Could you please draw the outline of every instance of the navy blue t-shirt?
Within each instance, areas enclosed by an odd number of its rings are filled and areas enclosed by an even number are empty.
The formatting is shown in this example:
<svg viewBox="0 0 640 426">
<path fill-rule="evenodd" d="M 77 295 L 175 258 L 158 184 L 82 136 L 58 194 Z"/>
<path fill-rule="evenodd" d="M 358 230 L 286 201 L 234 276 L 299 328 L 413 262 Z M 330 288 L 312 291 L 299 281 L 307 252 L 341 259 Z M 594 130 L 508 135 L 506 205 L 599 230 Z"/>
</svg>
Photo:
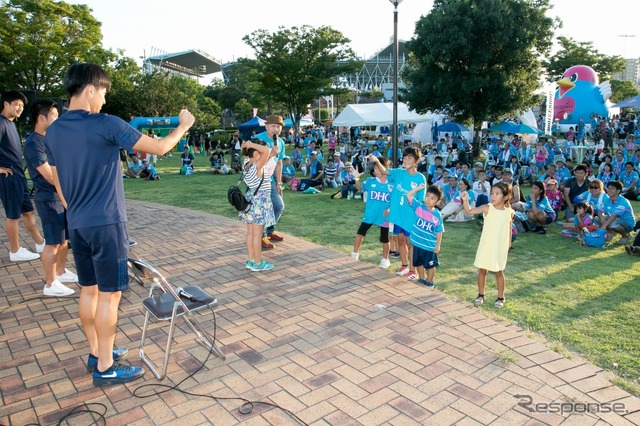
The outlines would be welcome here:
<svg viewBox="0 0 640 426">
<path fill-rule="evenodd" d="M 35 195 L 34 199 L 37 201 L 55 201 L 59 200 L 55 186 L 48 182 L 44 177 L 36 168 L 48 162 L 44 140 L 44 136 L 39 134 L 34 131 L 26 138 L 23 149 L 25 159 L 29 172 L 30 176 L 35 188 Z"/>
<path fill-rule="evenodd" d="M 121 119 L 107 114 L 94 114 L 84 110 L 72 110 L 65 113 L 48 128 L 45 140 L 49 164 L 56 167 L 61 189 L 68 206 L 67 214 L 68 228 L 73 229 L 122 223 L 127 220 L 119 149 L 131 150 L 140 138 L 142 134 Z"/>
<path fill-rule="evenodd" d="M 7 118 L 0 114 L 0 167 L 9 168 L 17 175 L 24 176 L 20 138 L 16 128 L 14 122 L 7 119 Z"/>
</svg>

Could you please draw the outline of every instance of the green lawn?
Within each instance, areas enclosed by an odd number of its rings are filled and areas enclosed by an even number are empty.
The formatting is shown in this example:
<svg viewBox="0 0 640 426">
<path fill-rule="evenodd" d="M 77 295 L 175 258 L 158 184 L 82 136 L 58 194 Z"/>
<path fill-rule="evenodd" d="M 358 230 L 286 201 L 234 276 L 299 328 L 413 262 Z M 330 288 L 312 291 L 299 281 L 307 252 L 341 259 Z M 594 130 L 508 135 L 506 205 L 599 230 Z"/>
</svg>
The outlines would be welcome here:
<svg viewBox="0 0 640 426">
<path fill-rule="evenodd" d="M 543 336 L 552 342 L 551 347 L 569 357 L 572 351 L 577 352 L 593 363 L 620 376 L 617 384 L 640 396 L 640 257 L 628 257 L 622 247 L 614 245 L 602 250 L 577 245 L 576 240 L 560 237 L 561 226 L 552 224 L 547 235 L 531 234 L 519 235 L 513 246 L 506 271 L 506 304 L 503 310 L 495 310 L 490 302 L 481 308 Z M 227 176 L 208 174 L 208 158 L 196 155 L 196 173 L 191 176 L 177 176 L 179 158 L 174 154 L 173 158 L 159 160 L 157 166 L 162 179 L 156 183 L 130 179 L 124 181 L 127 198 L 154 202 L 198 210 L 232 218 L 237 216 L 225 197 L 227 188 L 238 180 L 239 174 Z M 328 190 L 323 193 L 311 195 L 284 191 L 286 208 L 277 229 L 309 241 L 349 254 L 352 250 L 353 238 L 362 217 L 363 203 L 357 200 L 332 200 L 329 196 L 333 191 Z M 440 258 L 442 265 L 436 272 L 437 288 L 449 295 L 472 302 L 477 293 L 476 272 L 473 263 L 480 233 L 475 223 L 446 223 Z M 380 259 L 380 245 L 377 240 L 377 233 L 373 228 L 360 251 L 360 259 L 376 267 Z M 494 278 L 490 275 L 486 292 L 488 301 L 492 302 L 496 292 Z M 640 218 L 640 202 L 632 202 L 636 216 Z"/>
</svg>

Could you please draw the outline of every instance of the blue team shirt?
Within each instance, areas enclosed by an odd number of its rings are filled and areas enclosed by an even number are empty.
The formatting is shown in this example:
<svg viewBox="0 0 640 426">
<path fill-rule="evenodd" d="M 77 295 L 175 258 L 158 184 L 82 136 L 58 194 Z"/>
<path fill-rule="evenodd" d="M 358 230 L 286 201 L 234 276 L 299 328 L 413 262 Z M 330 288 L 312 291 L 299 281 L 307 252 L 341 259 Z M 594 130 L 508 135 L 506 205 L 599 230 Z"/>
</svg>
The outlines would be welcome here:
<svg viewBox="0 0 640 426">
<path fill-rule="evenodd" d="M 603 207 L 606 215 L 609 216 L 616 214 L 621 220 L 627 224 L 632 227 L 635 225 L 635 218 L 633 210 L 629 200 L 619 195 L 613 203 L 610 198 L 603 201 Z"/>
<path fill-rule="evenodd" d="M 618 179 L 622 182 L 625 189 L 630 187 L 630 185 L 634 183 L 638 184 L 639 174 L 635 171 L 633 171 L 629 174 L 627 174 L 626 170 L 619 174 Z"/>
<path fill-rule="evenodd" d="M 285 156 L 285 147 L 284 140 L 278 136 L 277 141 L 279 149 L 279 152 L 276 158 L 278 161 L 282 161 Z M 254 136 L 257 138 L 262 140 L 266 142 L 269 148 L 273 148 L 273 139 L 269 137 L 268 132 L 266 131 Z"/>
<path fill-rule="evenodd" d="M 406 193 L 421 184 L 426 185 L 426 179 L 424 175 L 420 173 L 416 173 L 411 176 L 406 170 L 397 168 L 395 169 L 388 169 L 389 174 L 388 179 L 389 183 L 393 186 L 393 190 L 391 194 L 391 204 L 390 213 L 388 218 L 389 222 L 399 226 L 409 233 L 413 226 L 413 209 L 408 205 L 408 201 L 405 196 Z M 413 196 L 418 200 L 424 199 L 424 190 L 420 190 Z"/>
<path fill-rule="evenodd" d="M 127 220 L 119 149 L 131 150 L 143 135 L 121 119 L 107 114 L 90 113 L 84 110 L 72 110 L 65 113 L 48 128 L 45 140 L 49 164 L 56 167 L 61 188 L 68 205 L 67 217 L 69 229 L 73 229 L 122 223 Z"/>
<path fill-rule="evenodd" d="M 414 213 L 414 223 L 411 231 L 410 240 L 411 244 L 422 249 L 433 252 L 437 243 L 437 234 L 444 232 L 443 221 L 439 209 L 429 210 L 425 205 L 414 198 L 410 206 Z"/>
<path fill-rule="evenodd" d="M 0 114 L 0 167 L 9 168 L 12 170 L 15 175 L 24 176 L 22 160 L 22 154 L 20 137 L 13 121 L 8 120 L 7 118 Z"/>
<path fill-rule="evenodd" d="M 555 215 L 555 211 L 551 206 L 548 199 L 545 195 L 545 197 L 536 201 L 536 205 L 539 210 L 543 211 L 548 214 L 552 214 Z M 530 195 L 525 196 L 525 204 L 526 202 L 525 210 L 529 210 L 532 208 L 532 204 Z"/>
<path fill-rule="evenodd" d="M 393 186 L 387 182 L 383 183 L 374 177 L 369 177 L 362 185 L 362 190 L 367 192 L 367 201 L 365 205 L 364 218 L 363 216 L 362 222 L 376 225 L 383 227 L 388 227 L 389 225 L 387 219 L 384 215 L 384 211 L 390 207 L 391 199 L 391 193 L 393 189 Z"/>
<path fill-rule="evenodd" d="M 31 179 L 34 185 L 35 191 L 34 199 L 37 201 L 60 201 L 56 191 L 55 186 L 48 182 L 37 169 L 39 167 L 48 162 L 44 140 L 45 137 L 33 131 L 26 140 L 23 149 L 24 155 Z"/>
</svg>

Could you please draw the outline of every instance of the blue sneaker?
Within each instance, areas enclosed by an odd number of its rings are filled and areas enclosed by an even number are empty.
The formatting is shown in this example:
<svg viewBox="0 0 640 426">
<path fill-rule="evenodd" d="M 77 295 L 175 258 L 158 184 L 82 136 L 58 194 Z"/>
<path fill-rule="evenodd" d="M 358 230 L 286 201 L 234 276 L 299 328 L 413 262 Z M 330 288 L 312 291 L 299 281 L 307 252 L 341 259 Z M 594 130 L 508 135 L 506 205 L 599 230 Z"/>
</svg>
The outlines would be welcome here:
<svg viewBox="0 0 640 426">
<path fill-rule="evenodd" d="M 96 368 L 93 373 L 93 382 L 94 386 L 103 386 L 127 383 L 138 379 L 143 376 L 145 371 L 142 367 L 133 366 L 116 362 L 107 370 L 103 372 L 99 372 Z"/>
<path fill-rule="evenodd" d="M 425 286 L 431 288 L 435 287 L 435 283 L 432 282 L 425 279 L 421 279 L 417 282 Z"/>
<path fill-rule="evenodd" d="M 245 264 L 246 269 L 250 269 L 250 271 L 255 264 L 252 260 L 247 260 Z"/>
<path fill-rule="evenodd" d="M 114 348 L 113 353 L 113 358 L 114 362 L 126 358 L 128 354 L 128 348 Z M 98 358 L 90 354 L 89 355 L 86 367 L 89 373 L 93 373 L 98 364 Z"/>
<path fill-rule="evenodd" d="M 257 272 L 262 271 L 266 271 L 270 270 L 274 268 L 274 265 L 265 261 L 266 260 L 263 260 L 259 263 L 255 263 L 250 267 L 251 271 Z"/>
</svg>

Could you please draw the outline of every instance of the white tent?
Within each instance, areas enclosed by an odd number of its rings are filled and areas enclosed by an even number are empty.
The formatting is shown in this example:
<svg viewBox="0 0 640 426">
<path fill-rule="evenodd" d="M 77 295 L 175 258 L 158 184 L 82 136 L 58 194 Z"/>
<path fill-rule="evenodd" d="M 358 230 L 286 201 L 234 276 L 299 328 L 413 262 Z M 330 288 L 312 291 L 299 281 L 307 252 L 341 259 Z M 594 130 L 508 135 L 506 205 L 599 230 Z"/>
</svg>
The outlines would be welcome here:
<svg viewBox="0 0 640 426">
<path fill-rule="evenodd" d="M 333 121 L 333 126 L 351 127 L 358 126 L 388 126 L 393 124 L 393 103 L 376 103 L 372 104 L 349 104 L 344 109 Z M 408 109 L 408 105 L 398 102 L 398 123 L 402 124 L 424 122 L 432 119 L 433 114 L 421 115 Z"/>
</svg>

